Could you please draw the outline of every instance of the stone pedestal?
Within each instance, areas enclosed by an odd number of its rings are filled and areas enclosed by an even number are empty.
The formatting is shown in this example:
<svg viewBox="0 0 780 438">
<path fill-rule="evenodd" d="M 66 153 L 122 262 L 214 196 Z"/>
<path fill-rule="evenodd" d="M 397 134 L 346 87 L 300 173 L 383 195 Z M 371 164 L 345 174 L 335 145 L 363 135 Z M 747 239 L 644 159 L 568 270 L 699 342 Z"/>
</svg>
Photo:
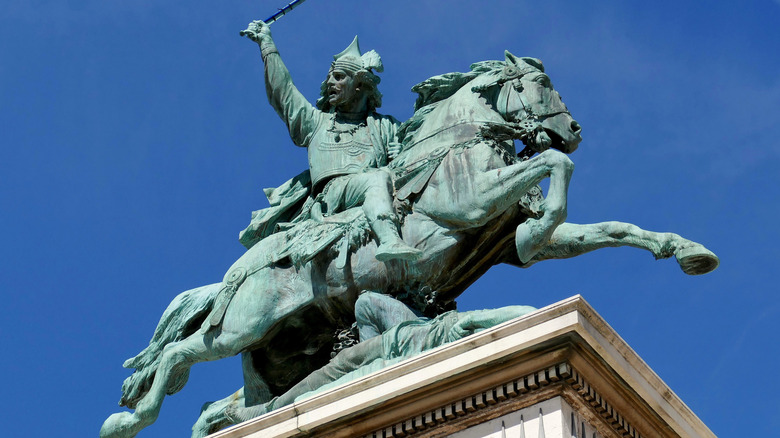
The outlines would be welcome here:
<svg viewBox="0 0 780 438">
<path fill-rule="evenodd" d="M 492 437 L 565 438 L 640 437 L 711 437 L 715 436 L 591 307 L 578 295 L 530 314 L 426 353 L 213 435 L 220 438 L 345 437 L 432 437 L 449 436 L 461 438 Z"/>
</svg>

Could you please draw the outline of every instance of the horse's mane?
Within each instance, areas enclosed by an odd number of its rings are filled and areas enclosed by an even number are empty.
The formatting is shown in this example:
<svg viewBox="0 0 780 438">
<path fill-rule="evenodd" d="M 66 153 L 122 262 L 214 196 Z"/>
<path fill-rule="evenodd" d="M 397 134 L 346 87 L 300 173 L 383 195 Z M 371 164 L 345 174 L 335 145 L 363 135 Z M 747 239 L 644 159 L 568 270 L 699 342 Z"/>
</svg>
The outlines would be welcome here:
<svg viewBox="0 0 780 438">
<path fill-rule="evenodd" d="M 432 77 L 412 87 L 412 91 L 418 93 L 418 97 L 415 103 L 415 114 L 400 126 L 398 134 L 400 142 L 404 144 L 408 143 L 416 130 L 420 127 L 429 113 L 436 108 L 436 104 L 452 96 L 465 85 L 480 75 L 500 70 L 507 64 L 502 61 L 483 61 L 470 65 L 470 72 L 454 72 Z"/>
</svg>

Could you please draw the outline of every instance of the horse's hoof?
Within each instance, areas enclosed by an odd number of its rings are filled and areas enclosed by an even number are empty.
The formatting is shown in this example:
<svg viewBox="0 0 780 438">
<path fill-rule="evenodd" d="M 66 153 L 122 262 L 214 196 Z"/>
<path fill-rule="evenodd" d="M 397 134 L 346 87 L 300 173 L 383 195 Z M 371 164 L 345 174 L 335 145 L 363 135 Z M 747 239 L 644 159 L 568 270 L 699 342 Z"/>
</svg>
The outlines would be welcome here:
<svg viewBox="0 0 780 438">
<path fill-rule="evenodd" d="M 719 265 L 719 259 L 715 254 L 699 244 L 694 245 L 681 248 L 675 252 L 675 256 L 683 272 L 689 275 L 699 275 L 708 273 L 716 269 Z"/>
<path fill-rule="evenodd" d="M 109 416 L 103 424 L 100 430 L 100 438 L 131 438 L 136 436 L 137 432 L 134 427 L 136 422 L 132 413 L 128 412 L 119 412 Z"/>
</svg>

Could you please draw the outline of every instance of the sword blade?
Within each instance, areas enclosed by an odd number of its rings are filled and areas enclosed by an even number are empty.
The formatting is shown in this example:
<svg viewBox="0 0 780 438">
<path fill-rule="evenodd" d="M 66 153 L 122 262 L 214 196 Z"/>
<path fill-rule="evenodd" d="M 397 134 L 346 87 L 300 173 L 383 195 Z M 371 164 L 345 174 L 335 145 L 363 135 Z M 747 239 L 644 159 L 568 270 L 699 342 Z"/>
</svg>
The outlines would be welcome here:
<svg viewBox="0 0 780 438">
<path fill-rule="evenodd" d="M 267 19 L 263 20 L 266 24 L 270 24 L 275 22 L 288 13 L 305 2 L 305 0 L 292 0 L 289 4 L 282 8 L 277 12 L 269 17 Z"/>
</svg>

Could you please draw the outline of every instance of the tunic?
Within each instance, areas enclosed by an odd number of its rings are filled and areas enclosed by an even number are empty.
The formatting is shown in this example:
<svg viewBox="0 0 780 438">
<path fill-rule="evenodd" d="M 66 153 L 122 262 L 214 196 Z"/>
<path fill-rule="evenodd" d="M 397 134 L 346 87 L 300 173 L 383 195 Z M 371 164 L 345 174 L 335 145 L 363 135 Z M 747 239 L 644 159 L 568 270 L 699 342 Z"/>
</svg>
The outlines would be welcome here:
<svg viewBox="0 0 780 438">
<path fill-rule="evenodd" d="M 396 141 L 399 123 L 394 117 L 372 113 L 367 116 L 365 122 L 352 123 L 339 120 L 336 114 L 321 111 L 310 104 L 294 85 L 289 73 L 278 53 L 269 53 L 265 60 L 266 89 L 270 103 L 287 127 L 291 138 L 295 145 L 308 148 L 309 165 L 315 194 L 320 190 L 328 180 L 336 176 L 360 173 L 367 169 L 385 166 L 388 162 L 387 145 Z"/>
</svg>

